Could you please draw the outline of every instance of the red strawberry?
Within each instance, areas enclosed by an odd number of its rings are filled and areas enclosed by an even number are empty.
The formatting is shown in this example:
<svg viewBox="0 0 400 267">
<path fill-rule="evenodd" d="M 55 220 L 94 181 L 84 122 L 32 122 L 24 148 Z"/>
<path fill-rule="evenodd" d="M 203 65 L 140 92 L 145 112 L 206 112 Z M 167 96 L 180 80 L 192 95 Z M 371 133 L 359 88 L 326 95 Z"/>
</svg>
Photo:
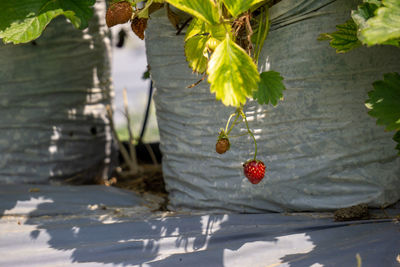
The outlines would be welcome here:
<svg viewBox="0 0 400 267">
<path fill-rule="evenodd" d="M 264 178 L 265 172 L 265 168 L 266 168 L 263 162 L 258 160 L 249 160 L 243 164 L 244 170 L 244 174 L 252 184 L 257 184 Z"/>
<path fill-rule="evenodd" d="M 220 154 L 224 154 L 225 152 L 229 150 L 230 146 L 230 144 L 229 139 L 225 138 L 221 138 L 217 141 L 216 146 L 216 152 Z"/>
<path fill-rule="evenodd" d="M 133 12 L 132 7 L 130 3 L 125 1 L 121 1 L 123 2 L 117 2 L 112 4 L 108 9 L 106 15 L 106 22 L 108 27 L 110 27 L 114 26 L 118 24 L 123 24 L 127 22 L 131 19 Z"/>
</svg>

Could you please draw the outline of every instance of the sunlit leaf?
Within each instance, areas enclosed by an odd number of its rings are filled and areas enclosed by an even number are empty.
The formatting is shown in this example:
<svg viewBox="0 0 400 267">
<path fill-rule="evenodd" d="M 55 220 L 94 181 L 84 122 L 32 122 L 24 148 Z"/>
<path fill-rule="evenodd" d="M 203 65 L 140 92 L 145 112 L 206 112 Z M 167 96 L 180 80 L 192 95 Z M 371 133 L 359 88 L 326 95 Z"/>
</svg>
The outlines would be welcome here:
<svg viewBox="0 0 400 267">
<path fill-rule="evenodd" d="M 357 10 L 353 10 L 351 15 L 353 20 L 360 30 L 365 28 L 368 25 L 366 24 L 367 20 L 374 16 L 374 12 L 378 9 L 379 6 L 375 4 L 369 3 L 362 3 L 362 4 L 358 6 Z"/>
<path fill-rule="evenodd" d="M 213 25 L 207 24 L 204 21 L 194 18 L 188 28 L 185 38 L 185 50 L 186 58 L 189 63 L 189 66 L 194 70 L 192 71 L 202 73 L 206 70 L 208 59 L 208 47 L 212 52 L 220 43 L 220 42 L 226 38 L 225 28 L 230 32 L 230 25 L 226 25 L 218 24 Z"/>
<path fill-rule="evenodd" d="M 247 98 L 252 96 L 254 91 L 256 91 L 258 87 L 259 77 L 256 65 L 254 64 L 252 60 L 241 47 L 234 43 L 230 38 L 226 38 L 223 42 L 220 43 L 212 55 L 207 68 L 208 80 L 211 85 L 210 89 L 212 93 L 216 93 L 217 100 L 221 100 L 225 106 L 238 106 L 245 103 Z"/>
<path fill-rule="evenodd" d="M 378 44 L 382 44 L 387 41 L 400 38 L 400 0 L 382 0 L 382 6 L 378 8 L 375 12 L 376 15 L 368 20 L 366 23 L 367 25 L 361 31 L 359 35 L 360 40 L 364 43 L 370 46 Z"/>
<path fill-rule="evenodd" d="M 207 41 L 209 40 L 209 36 L 205 35 L 196 35 L 185 42 L 185 50 L 186 58 L 189 63 L 189 65 L 193 70 L 195 72 L 204 73 L 207 67 L 208 58 L 207 55 Z"/>
<path fill-rule="evenodd" d="M 278 101 L 283 99 L 283 90 L 285 90 L 285 87 L 283 83 L 283 77 L 278 72 L 272 71 L 267 71 L 269 72 L 264 72 L 260 74 L 260 80 L 258 90 L 254 93 L 253 98 L 257 100 L 259 104 L 267 104 L 271 102 L 272 105 L 277 105 Z"/>
<path fill-rule="evenodd" d="M 11 42 L 15 44 L 29 42 L 39 37 L 51 20 L 58 16 L 63 15 L 68 18 L 75 27 L 82 30 L 88 26 L 88 20 L 92 17 L 93 13 L 91 6 L 93 6 L 96 0 L 39 0 L 35 1 L 25 0 L 19 0 L 17 1 L 0 1 L 0 38 L 2 38 L 4 43 L 9 43 Z"/>
<path fill-rule="evenodd" d="M 379 7 L 380 6 L 382 5 L 382 0 L 363 0 L 364 3 L 374 4 Z"/>
<path fill-rule="evenodd" d="M 186 12 L 210 24 L 217 24 L 219 21 L 218 9 L 213 0 L 165 0 L 170 4 L 181 10 Z"/>
<path fill-rule="evenodd" d="M 226 38 L 226 34 L 229 34 L 230 38 L 232 36 L 231 29 L 231 25 L 226 23 L 225 24 L 208 25 L 206 26 L 206 30 L 209 32 L 212 37 L 220 41 L 222 41 Z"/>
<path fill-rule="evenodd" d="M 195 18 L 193 18 L 186 31 L 185 40 L 186 41 L 192 37 L 196 35 L 201 34 L 206 32 L 206 23 L 203 21 L 199 19 Z"/>
<path fill-rule="evenodd" d="M 361 44 L 357 37 L 357 26 L 352 19 L 351 19 L 342 24 L 336 26 L 338 31 L 331 33 L 324 33 L 319 36 L 318 40 L 330 40 L 330 46 L 336 49 L 336 53 L 344 53 L 349 51 L 354 48 L 359 47 Z"/>
<path fill-rule="evenodd" d="M 207 24 L 203 21 L 196 18 L 193 18 L 193 19 L 186 30 L 185 41 L 196 35 L 203 34 L 208 34 L 217 39 L 221 41 L 225 38 L 227 33 L 231 35 L 231 28 L 230 24 L 221 24 L 223 23 L 213 25 Z"/>
<path fill-rule="evenodd" d="M 384 80 L 377 81 L 373 83 L 374 89 L 368 93 L 369 98 L 366 102 L 366 106 L 370 109 L 369 114 L 377 119 L 377 124 L 385 126 L 385 130 L 389 131 L 394 130 L 400 130 L 400 75 L 397 73 L 388 73 L 384 75 Z"/>
<path fill-rule="evenodd" d="M 248 10 L 253 6 L 261 2 L 266 1 L 264 0 L 222 0 L 229 12 L 231 13 L 233 17 L 237 17 L 244 12 Z"/>
</svg>

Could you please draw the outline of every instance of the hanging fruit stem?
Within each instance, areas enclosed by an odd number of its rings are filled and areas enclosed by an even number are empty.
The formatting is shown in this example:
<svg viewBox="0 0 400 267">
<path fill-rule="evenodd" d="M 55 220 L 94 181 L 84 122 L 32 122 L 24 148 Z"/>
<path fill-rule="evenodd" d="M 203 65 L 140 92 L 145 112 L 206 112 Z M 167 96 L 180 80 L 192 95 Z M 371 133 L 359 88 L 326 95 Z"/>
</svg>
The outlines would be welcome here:
<svg viewBox="0 0 400 267">
<path fill-rule="evenodd" d="M 235 125 L 237 125 L 237 121 L 240 116 L 241 115 L 237 114 L 234 121 L 231 126 L 227 133 L 227 135 L 232 131 Z"/>
<path fill-rule="evenodd" d="M 221 130 L 219 138 L 220 140 L 222 136 L 224 138 L 233 137 L 237 137 L 249 134 L 253 139 L 255 148 L 254 159 L 255 160 L 256 160 L 257 152 L 257 145 L 256 140 L 254 135 L 250 129 L 245 113 L 243 111 L 243 106 L 241 106 L 236 109 L 235 113 L 232 113 L 229 118 L 226 124 L 225 130 L 221 128 Z M 233 136 L 229 136 L 230 133 L 236 125 L 240 124 L 243 120 L 244 119 L 246 125 L 247 131 L 245 134 L 241 134 Z M 234 116 L 235 118 L 234 120 L 231 124 L 231 121 Z M 239 122 L 238 123 L 239 118 L 241 118 Z"/>
<path fill-rule="evenodd" d="M 236 113 L 232 113 L 234 114 L 231 114 L 226 124 L 225 131 L 226 134 L 228 134 L 228 129 L 231 119 L 236 115 L 238 114 Z"/>
<path fill-rule="evenodd" d="M 256 140 L 254 136 L 249 127 L 248 122 L 246 116 L 242 110 L 241 111 L 240 115 L 244 118 L 246 126 L 248 133 L 253 139 L 255 147 L 254 160 L 256 160 L 257 152 L 257 145 Z"/>
</svg>

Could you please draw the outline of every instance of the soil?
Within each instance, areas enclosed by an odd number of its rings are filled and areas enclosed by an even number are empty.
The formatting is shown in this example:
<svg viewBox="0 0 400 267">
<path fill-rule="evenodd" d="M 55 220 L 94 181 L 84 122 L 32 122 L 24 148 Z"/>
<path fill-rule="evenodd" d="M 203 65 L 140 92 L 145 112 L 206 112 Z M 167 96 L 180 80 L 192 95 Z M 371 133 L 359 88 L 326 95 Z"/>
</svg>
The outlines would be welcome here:
<svg viewBox="0 0 400 267">
<path fill-rule="evenodd" d="M 133 191 L 141 196 L 150 195 L 157 198 L 162 199 L 162 201 L 160 201 L 159 208 L 153 211 L 168 211 L 167 204 L 168 206 L 168 193 L 165 188 L 165 185 L 161 165 L 159 164 L 143 164 L 139 166 L 140 170 L 137 174 L 133 174 L 119 170 L 105 185 L 113 186 L 124 189 Z"/>
<path fill-rule="evenodd" d="M 361 204 L 353 206 L 347 208 L 343 208 L 335 211 L 334 213 L 334 217 L 335 221 L 344 221 L 359 220 L 363 220 L 370 219 L 370 215 L 369 213 L 368 206 L 365 204 Z"/>
</svg>

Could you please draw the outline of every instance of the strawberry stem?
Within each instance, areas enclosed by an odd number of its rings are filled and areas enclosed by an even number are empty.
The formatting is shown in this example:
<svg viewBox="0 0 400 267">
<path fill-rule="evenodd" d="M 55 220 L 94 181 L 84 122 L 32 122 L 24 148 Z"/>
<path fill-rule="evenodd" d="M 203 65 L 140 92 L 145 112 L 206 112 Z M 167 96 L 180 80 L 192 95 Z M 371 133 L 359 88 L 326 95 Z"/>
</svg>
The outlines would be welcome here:
<svg viewBox="0 0 400 267">
<path fill-rule="evenodd" d="M 253 138 L 255 147 L 254 160 L 256 160 L 257 152 L 257 145 L 256 140 L 254 136 L 249 127 L 248 122 L 246 116 L 242 110 L 240 110 L 240 113 L 241 115 L 244 119 L 246 124 L 247 130 L 249 135 Z"/>
<path fill-rule="evenodd" d="M 238 137 L 249 134 L 253 139 L 255 148 L 254 159 L 255 160 L 256 160 L 257 152 L 257 145 L 256 140 L 254 135 L 250 129 L 245 113 L 243 111 L 243 106 L 240 106 L 240 107 L 236 109 L 235 113 L 231 114 L 226 124 L 225 131 L 222 128 L 219 138 L 220 139 L 221 137 L 228 138 L 229 133 L 233 130 L 234 126 L 240 124 L 244 120 L 246 124 L 247 131 L 245 134 L 241 134 L 230 137 Z M 231 120 L 235 115 L 235 119 L 231 124 Z M 238 123 L 238 118 L 242 117 L 240 121 Z"/>
<path fill-rule="evenodd" d="M 236 111 L 235 113 L 231 114 L 227 122 L 225 129 L 225 133 L 228 134 L 228 130 L 229 124 L 232 118 L 232 117 L 236 115 Z"/>
<path fill-rule="evenodd" d="M 240 116 L 238 112 L 236 115 L 236 117 L 230 128 L 227 133 L 227 135 L 231 132 L 236 124 L 237 121 Z"/>
</svg>

